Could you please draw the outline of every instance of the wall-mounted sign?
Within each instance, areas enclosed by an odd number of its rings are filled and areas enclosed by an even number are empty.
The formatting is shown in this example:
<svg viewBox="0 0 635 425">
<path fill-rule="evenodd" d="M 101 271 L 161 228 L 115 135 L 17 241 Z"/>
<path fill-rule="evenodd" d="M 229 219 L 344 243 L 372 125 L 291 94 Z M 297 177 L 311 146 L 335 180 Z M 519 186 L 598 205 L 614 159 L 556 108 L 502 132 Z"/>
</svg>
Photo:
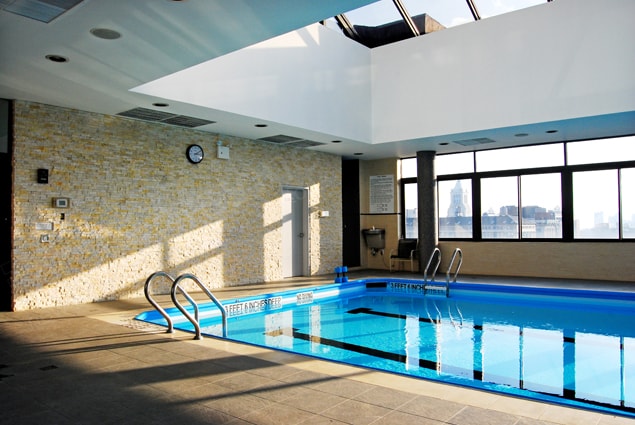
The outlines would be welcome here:
<svg viewBox="0 0 635 425">
<path fill-rule="evenodd" d="M 370 214 L 389 213 L 394 213 L 394 201 L 395 197 L 394 190 L 394 175 L 379 175 L 375 176 L 370 176 Z"/>
</svg>

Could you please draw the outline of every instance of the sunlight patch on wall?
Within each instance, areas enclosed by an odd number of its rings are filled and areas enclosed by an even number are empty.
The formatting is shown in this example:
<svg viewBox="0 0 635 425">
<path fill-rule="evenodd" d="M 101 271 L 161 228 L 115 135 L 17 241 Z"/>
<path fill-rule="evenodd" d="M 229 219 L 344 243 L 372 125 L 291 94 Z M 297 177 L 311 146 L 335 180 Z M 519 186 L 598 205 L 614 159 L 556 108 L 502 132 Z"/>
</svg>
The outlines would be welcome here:
<svg viewBox="0 0 635 425">
<path fill-rule="evenodd" d="M 154 272 L 163 268 L 163 247 L 160 243 L 148 247 L 67 277 L 41 286 L 37 285 L 30 288 L 22 295 L 16 293 L 15 302 L 16 309 L 20 310 L 45 306 L 59 305 L 76 304 L 92 301 L 103 301 L 143 295 L 143 286 L 148 276 Z M 69 259 L 69 261 L 81 261 L 81 256 L 74 260 Z M 94 292 L 96 287 L 100 288 L 99 293 Z"/>
<path fill-rule="evenodd" d="M 167 263 L 172 267 L 177 267 L 188 264 L 193 262 L 198 263 L 204 261 L 215 254 L 222 247 L 224 238 L 223 233 L 223 221 L 216 221 L 187 232 L 183 233 L 172 238 L 168 241 L 167 252 Z"/>
</svg>

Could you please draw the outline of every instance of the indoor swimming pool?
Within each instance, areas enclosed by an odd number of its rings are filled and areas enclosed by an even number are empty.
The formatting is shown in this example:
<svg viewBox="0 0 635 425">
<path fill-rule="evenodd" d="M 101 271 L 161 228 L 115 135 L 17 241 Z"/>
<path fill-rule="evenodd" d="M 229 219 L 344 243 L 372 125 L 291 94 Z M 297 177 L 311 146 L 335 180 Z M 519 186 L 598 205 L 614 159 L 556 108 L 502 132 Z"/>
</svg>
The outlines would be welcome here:
<svg viewBox="0 0 635 425">
<path fill-rule="evenodd" d="M 447 298 L 443 286 L 432 290 L 417 279 L 360 279 L 344 283 L 223 301 L 227 319 L 227 339 L 382 371 L 576 407 L 635 417 L 635 315 L 635 293 L 558 289 L 482 284 L 452 283 Z M 200 323 L 203 335 L 223 336 L 223 324 L 219 310 L 213 303 L 200 306 Z M 167 309 L 176 329 L 194 332 L 194 327 L 177 308 Z M 138 315 L 137 319 L 165 326 L 168 322 L 155 310 Z"/>
</svg>

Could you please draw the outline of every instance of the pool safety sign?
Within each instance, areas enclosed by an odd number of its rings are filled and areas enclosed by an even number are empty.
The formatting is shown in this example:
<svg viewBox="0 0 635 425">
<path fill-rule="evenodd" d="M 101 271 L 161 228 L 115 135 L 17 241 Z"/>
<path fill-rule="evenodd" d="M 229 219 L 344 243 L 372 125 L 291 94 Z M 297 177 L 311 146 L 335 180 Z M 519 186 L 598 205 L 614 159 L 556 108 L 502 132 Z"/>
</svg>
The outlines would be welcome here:
<svg viewBox="0 0 635 425">
<path fill-rule="evenodd" d="M 421 283 L 405 282 L 388 282 L 387 286 L 387 290 L 391 292 L 416 293 L 420 293 L 422 294 L 426 292 L 426 288 L 425 284 Z"/>
<path fill-rule="evenodd" d="M 246 301 L 238 301 L 234 303 L 225 305 L 228 317 L 232 317 L 249 314 L 263 312 L 261 311 L 273 310 L 282 308 L 282 297 L 278 296 L 279 297 L 268 298 Z"/>
<path fill-rule="evenodd" d="M 297 293 L 296 296 L 296 305 L 302 305 L 309 304 L 313 303 L 313 291 L 309 291 L 307 292 Z"/>
<path fill-rule="evenodd" d="M 377 214 L 386 213 L 390 214 L 394 213 L 394 201 L 395 197 L 394 190 L 394 175 L 376 175 L 374 176 L 370 176 L 370 206 L 369 210 L 371 214 Z"/>
</svg>

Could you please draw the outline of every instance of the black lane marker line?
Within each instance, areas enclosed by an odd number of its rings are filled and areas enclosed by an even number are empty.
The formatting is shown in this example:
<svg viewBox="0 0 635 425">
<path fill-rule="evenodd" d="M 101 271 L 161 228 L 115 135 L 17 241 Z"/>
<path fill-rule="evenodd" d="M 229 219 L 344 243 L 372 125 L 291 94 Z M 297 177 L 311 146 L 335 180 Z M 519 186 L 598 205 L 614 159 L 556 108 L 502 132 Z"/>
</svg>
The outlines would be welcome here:
<svg viewBox="0 0 635 425">
<path fill-rule="evenodd" d="M 294 338 L 342 349 L 349 351 L 398 362 L 406 364 L 407 359 L 405 355 L 385 351 L 368 347 L 336 340 L 303 333 L 298 331 L 298 329 L 294 328 L 290 331 Z M 419 359 L 419 367 L 432 370 L 437 371 L 439 366 L 438 362 L 423 359 Z M 289 330 L 286 330 L 287 334 Z"/>
<path fill-rule="evenodd" d="M 359 308 L 347 311 L 347 313 L 352 314 L 367 314 L 384 317 L 400 319 L 405 320 L 407 316 L 393 313 L 375 311 L 369 308 Z M 418 322 L 433 323 L 438 324 L 440 320 L 420 317 Z"/>
<path fill-rule="evenodd" d="M 381 358 L 398 362 L 405 363 L 407 360 L 405 355 L 393 353 L 336 340 L 312 335 L 300 332 L 297 328 L 286 328 L 264 333 L 271 336 L 288 335 L 298 339 L 343 349 L 349 351 Z M 607 407 L 612 409 L 631 413 L 635 412 L 634 408 L 615 405 L 608 403 L 596 402 L 584 399 L 578 399 L 575 395 L 575 391 L 564 389 L 564 393 L 562 396 L 540 391 L 533 391 L 557 398 L 573 400 L 598 406 Z M 439 372 L 440 368 L 440 363 L 433 361 L 423 359 L 419 359 L 419 367 Z M 456 368 L 468 372 L 472 372 L 473 380 L 483 382 L 483 372 L 475 370 L 471 371 L 461 368 Z M 466 373 L 462 376 L 469 376 Z"/>
</svg>

